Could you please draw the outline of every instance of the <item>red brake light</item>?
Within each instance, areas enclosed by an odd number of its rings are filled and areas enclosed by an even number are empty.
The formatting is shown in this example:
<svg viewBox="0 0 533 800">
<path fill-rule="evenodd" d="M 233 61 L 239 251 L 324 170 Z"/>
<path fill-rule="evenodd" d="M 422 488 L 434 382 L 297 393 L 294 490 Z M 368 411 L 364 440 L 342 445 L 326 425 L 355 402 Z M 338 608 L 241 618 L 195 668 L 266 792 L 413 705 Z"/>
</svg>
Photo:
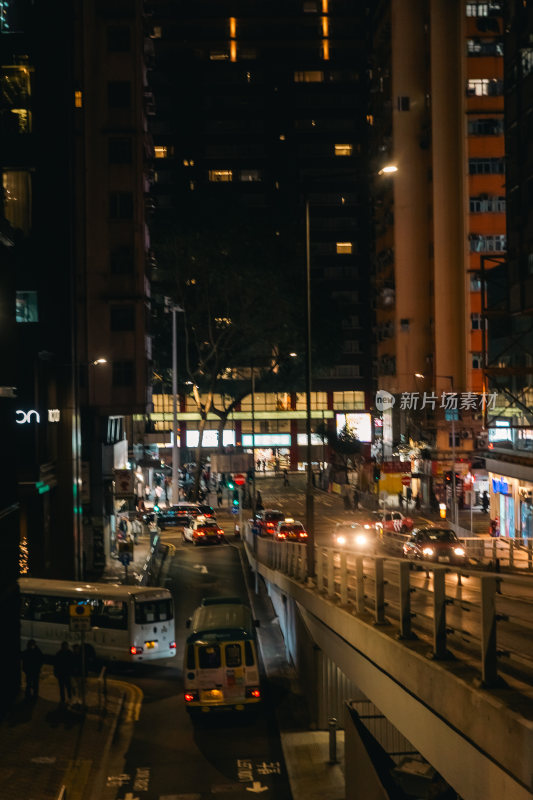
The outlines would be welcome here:
<svg viewBox="0 0 533 800">
<path fill-rule="evenodd" d="M 184 698 L 186 702 L 190 702 L 194 700 L 195 699 L 195 695 L 192 693 L 185 693 L 184 696 Z"/>
<path fill-rule="evenodd" d="M 301 538 L 307 538 L 308 536 L 307 532 L 303 531 L 301 531 L 299 535 L 300 535 Z"/>
<path fill-rule="evenodd" d="M 144 648 L 133 645 L 130 648 L 130 654 L 132 655 L 136 655 L 141 654 L 143 653 L 143 649 Z"/>
<path fill-rule="evenodd" d="M 173 641 L 169 643 L 169 649 L 175 649 L 176 647 L 176 643 L 177 642 Z"/>
<path fill-rule="evenodd" d="M 274 527 L 274 523 L 272 522 L 267 522 L 266 525 L 266 527 Z"/>
<path fill-rule="evenodd" d="M 205 533 L 206 532 L 197 530 L 197 531 L 194 532 L 194 536 L 205 536 Z"/>
<path fill-rule="evenodd" d="M 259 689 L 253 689 L 251 692 L 252 697 L 259 698 L 261 695 L 261 693 Z"/>
<path fill-rule="evenodd" d="M 223 534 L 224 533 L 223 529 L 219 529 L 221 528 L 217 529 L 217 533 L 219 534 Z"/>
</svg>

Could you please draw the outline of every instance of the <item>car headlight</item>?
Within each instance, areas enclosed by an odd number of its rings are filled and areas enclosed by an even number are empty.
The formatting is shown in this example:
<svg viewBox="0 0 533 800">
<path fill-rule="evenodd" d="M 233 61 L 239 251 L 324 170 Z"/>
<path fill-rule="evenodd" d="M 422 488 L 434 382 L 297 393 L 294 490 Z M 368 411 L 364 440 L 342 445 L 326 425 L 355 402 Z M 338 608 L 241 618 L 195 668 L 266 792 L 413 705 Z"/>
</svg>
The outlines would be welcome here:
<svg viewBox="0 0 533 800">
<path fill-rule="evenodd" d="M 360 547 L 364 547 L 367 543 L 367 537 L 363 534 L 357 534 L 355 538 L 355 544 Z"/>
<path fill-rule="evenodd" d="M 371 525 L 369 524 L 364 524 L 364 528 L 366 529 L 370 529 L 371 527 Z"/>
<path fill-rule="evenodd" d="M 346 538 L 344 537 L 346 536 L 340 535 L 336 537 L 337 544 L 342 545 L 344 545 L 346 542 Z"/>
<path fill-rule="evenodd" d="M 433 548 L 429 547 L 425 547 L 423 550 L 423 555 L 428 556 L 432 556 L 434 555 L 434 551 Z"/>
<path fill-rule="evenodd" d="M 465 551 L 463 547 L 455 547 L 454 550 L 454 554 L 457 556 L 463 556 L 465 555 Z"/>
</svg>

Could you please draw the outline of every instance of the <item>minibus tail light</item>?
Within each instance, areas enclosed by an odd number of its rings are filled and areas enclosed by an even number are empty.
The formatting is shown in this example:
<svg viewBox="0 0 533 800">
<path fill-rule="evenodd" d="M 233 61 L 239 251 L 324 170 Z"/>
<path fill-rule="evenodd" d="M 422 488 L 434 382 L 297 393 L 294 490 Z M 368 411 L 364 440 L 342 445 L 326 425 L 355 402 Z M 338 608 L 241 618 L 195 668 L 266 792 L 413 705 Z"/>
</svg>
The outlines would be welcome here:
<svg viewBox="0 0 533 800">
<path fill-rule="evenodd" d="M 198 692 L 194 691 L 188 691 L 190 692 L 186 692 L 185 691 L 184 698 L 186 702 L 191 702 L 197 700 L 198 700 Z"/>
<path fill-rule="evenodd" d="M 130 654 L 133 655 L 139 655 L 143 653 L 143 649 L 144 648 L 133 645 L 130 648 Z"/>
<path fill-rule="evenodd" d="M 175 649 L 176 647 L 176 643 L 175 641 L 171 641 L 169 644 L 169 649 Z"/>
</svg>

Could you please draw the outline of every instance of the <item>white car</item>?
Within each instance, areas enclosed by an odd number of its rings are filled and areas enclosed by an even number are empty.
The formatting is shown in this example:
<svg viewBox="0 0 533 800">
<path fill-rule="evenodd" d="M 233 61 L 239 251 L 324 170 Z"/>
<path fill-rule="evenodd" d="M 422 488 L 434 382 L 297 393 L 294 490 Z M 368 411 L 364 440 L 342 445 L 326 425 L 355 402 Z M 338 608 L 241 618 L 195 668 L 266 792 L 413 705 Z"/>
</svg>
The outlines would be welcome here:
<svg viewBox="0 0 533 800">
<path fill-rule="evenodd" d="M 337 523 L 333 535 L 334 546 L 342 548 L 346 548 L 374 554 L 377 550 L 377 538 L 376 531 L 369 525 L 364 525 L 356 522 L 354 523 Z"/>
<path fill-rule="evenodd" d="M 183 528 L 183 542 L 191 542 L 195 545 L 217 543 L 222 543 L 224 540 L 224 531 L 214 519 L 202 517 L 189 517 Z"/>
</svg>

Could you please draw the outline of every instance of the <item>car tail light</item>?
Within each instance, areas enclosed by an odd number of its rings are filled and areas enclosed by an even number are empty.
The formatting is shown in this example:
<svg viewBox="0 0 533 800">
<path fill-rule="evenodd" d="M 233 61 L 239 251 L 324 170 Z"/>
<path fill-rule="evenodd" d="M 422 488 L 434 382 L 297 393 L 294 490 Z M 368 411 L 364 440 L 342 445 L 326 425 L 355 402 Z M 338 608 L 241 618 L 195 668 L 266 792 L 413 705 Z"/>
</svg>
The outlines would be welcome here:
<svg viewBox="0 0 533 800">
<path fill-rule="evenodd" d="M 286 538 L 286 534 L 284 533 L 277 533 L 277 538 L 280 539 L 284 539 Z"/>
<path fill-rule="evenodd" d="M 197 537 L 205 536 L 205 533 L 206 532 L 197 530 L 197 531 L 194 532 L 194 536 Z"/>
<path fill-rule="evenodd" d="M 133 655 L 139 655 L 143 653 L 143 649 L 144 648 L 133 645 L 130 648 L 130 654 Z"/>
<path fill-rule="evenodd" d="M 272 528 L 274 527 L 274 523 L 272 522 L 267 522 L 266 525 L 266 527 L 270 527 Z"/>
<path fill-rule="evenodd" d="M 223 535 L 224 533 L 223 529 L 219 529 L 221 528 L 217 529 L 217 533 L 220 535 Z"/>
<path fill-rule="evenodd" d="M 261 697 L 261 692 L 259 688 L 257 687 L 251 687 L 246 689 L 246 697 L 250 697 L 259 698 Z"/>
<path fill-rule="evenodd" d="M 307 538 L 308 536 L 307 532 L 303 531 L 302 530 L 299 534 L 300 538 Z"/>
<path fill-rule="evenodd" d="M 198 699 L 198 693 L 196 692 L 187 692 L 184 694 L 184 698 L 186 702 L 190 702 Z"/>
<path fill-rule="evenodd" d="M 169 644 L 169 649 L 175 649 L 176 647 L 176 643 L 175 641 L 171 641 Z"/>
</svg>

